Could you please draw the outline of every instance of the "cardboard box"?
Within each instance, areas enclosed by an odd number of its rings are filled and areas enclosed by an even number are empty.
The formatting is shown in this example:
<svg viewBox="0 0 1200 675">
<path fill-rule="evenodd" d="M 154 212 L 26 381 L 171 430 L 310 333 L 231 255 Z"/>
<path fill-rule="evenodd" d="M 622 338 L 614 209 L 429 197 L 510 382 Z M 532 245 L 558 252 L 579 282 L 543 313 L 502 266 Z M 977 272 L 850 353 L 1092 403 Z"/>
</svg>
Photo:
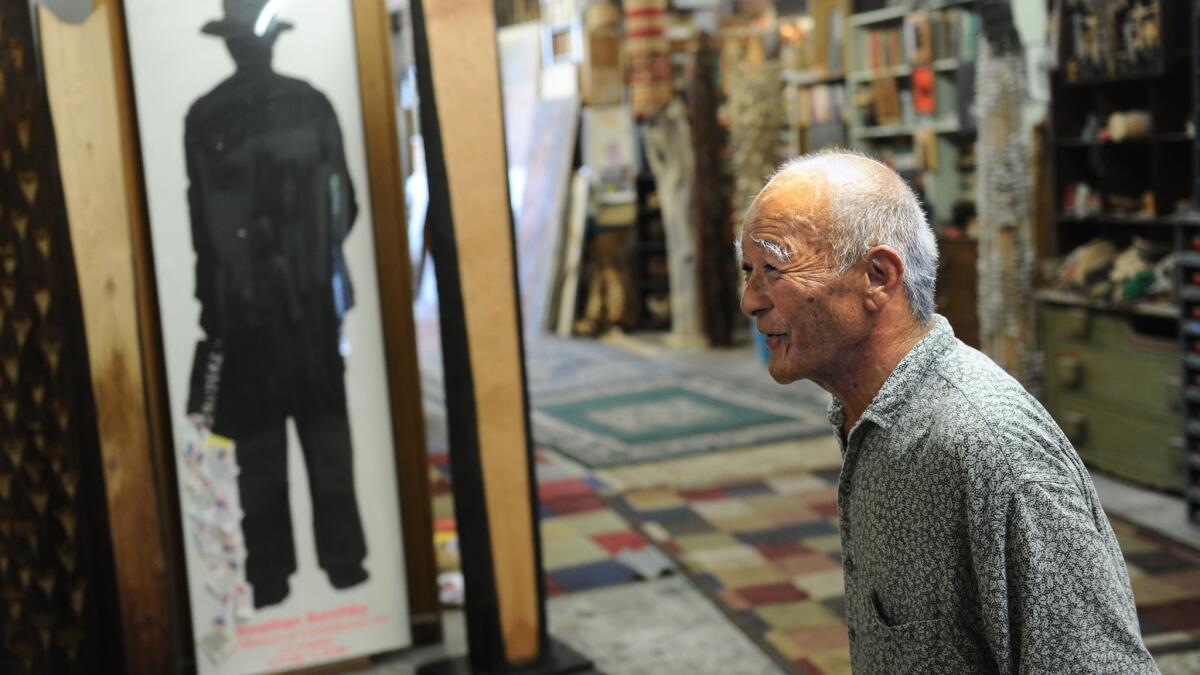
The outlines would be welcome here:
<svg viewBox="0 0 1200 675">
<path fill-rule="evenodd" d="M 580 70 L 580 92 L 583 105 L 615 105 L 621 103 L 624 78 L 622 56 L 622 37 L 620 23 L 620 11 L 613 3 L 601 2 L 590 4 L 584 12 L 583 31 L 584 54 Z"/>
</svg>

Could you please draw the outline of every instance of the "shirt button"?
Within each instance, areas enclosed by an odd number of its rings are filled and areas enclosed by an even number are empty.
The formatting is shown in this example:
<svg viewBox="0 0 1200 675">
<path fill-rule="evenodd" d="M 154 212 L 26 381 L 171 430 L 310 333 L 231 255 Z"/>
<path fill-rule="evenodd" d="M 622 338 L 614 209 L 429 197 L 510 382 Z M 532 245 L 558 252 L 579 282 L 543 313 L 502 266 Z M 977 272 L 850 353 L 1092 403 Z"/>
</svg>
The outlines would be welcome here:
<svg viewBox="0 0 1200 675">
<path fill-rule="evenodd" d="M 854 641 L 856 638 L 856 631 L 852 628 L 851 627 L 848 631 L 848 636 L 851 641 Z"/>
<path fill-rule="evenodd" d="M 843 565 L 845 573 L 852 573 L 854 569 L 854 561 L 852 557 L 847 557 L 844 561 Z"/>
</svg>

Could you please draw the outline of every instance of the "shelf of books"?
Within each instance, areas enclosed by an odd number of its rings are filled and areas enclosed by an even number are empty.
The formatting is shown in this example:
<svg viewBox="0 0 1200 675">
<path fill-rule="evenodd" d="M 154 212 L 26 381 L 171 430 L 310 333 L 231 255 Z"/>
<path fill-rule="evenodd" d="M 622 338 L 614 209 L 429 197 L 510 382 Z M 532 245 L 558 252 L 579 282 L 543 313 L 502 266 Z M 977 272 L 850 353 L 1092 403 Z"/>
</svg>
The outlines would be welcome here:
<svg viewBox="0 0 1200 675">
<path fill-rule="evenodd" d="M 972 2 L 904 4 L 849 16 L 847 35 L 848 68 L 844 87 L 849 143 L 891 164 L 922 195 L 939 235 L 974 209 L 974 120 L 970 115 L 974 86 L 974 64 L 980 20 Z"/>
<path fill-rule="evenodd" d="M 847 145 L 847 119 L 845 77 L 845 33 L 850 14 L 850 0 L 808 0 L 806 14 L 780 17 L 780 28 L 782 72 L 787 124 L 787 154 L 792 156 L 829 147 Z"/>
</svg>

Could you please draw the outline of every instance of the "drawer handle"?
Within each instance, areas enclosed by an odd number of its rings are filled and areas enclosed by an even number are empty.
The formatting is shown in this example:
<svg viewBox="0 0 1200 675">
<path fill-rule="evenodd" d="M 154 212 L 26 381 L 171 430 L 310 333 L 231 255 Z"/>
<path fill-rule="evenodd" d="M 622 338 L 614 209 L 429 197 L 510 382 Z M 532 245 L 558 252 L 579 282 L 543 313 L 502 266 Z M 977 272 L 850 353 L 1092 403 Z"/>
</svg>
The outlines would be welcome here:
<svg viewBox="0 0 1200 675">
<path fill-rule="evenodd" d="M 1182 392 L 1182 376 L 1176 373 L 1165 376 L 1164 380 L 1166 401 L 1168 409 L 1172 412 L 1177 413 L 1181 413 L 1183 409 Z"/>
<path fill-rule="evenodd" d="M 1058 373 L 1064 387 L 1071 389 L 1079 389 L 1083 382 L 1083 368 L 1082 363 L 1079 357 L 1074 355 L 1060 355 L 1056 361 Z"/>
<path fill-rule="evenodd" d="M 1085 339 L 1089 336 L 1091 327 L 1091 313 L 1081 308 L 1074 308 L 1066 312 L 1066 321 L 1064 322 L 1069 336 L 1075 339 L 1081 340 Z"/>
</svg>

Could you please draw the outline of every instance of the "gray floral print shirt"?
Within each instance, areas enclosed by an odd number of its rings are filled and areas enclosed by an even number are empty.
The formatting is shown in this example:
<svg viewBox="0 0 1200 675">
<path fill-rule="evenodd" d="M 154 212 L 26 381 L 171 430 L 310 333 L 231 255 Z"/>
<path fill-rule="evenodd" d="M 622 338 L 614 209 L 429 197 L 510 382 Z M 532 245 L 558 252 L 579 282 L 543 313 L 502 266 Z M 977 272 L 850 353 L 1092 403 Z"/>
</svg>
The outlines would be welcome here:
<svg viewBox="0 0 1200 675">
<path fill-rule="evenodd" d="M 944 317 L 935 316 L 933 328 L 897 366 L 846 439 L 840 434 L 846 415 L 836 398 L 828 411 L 844 450 L 838 497 L 852 666 L 855 673 L 1111 673 L 1125 675 L 1159 672 L 1141 638 L 1132 592 L 1121 552 L 1080 457 L 1047 412 L 1022 386 L 983 354 L 958 340 Z"/>
</svg>

